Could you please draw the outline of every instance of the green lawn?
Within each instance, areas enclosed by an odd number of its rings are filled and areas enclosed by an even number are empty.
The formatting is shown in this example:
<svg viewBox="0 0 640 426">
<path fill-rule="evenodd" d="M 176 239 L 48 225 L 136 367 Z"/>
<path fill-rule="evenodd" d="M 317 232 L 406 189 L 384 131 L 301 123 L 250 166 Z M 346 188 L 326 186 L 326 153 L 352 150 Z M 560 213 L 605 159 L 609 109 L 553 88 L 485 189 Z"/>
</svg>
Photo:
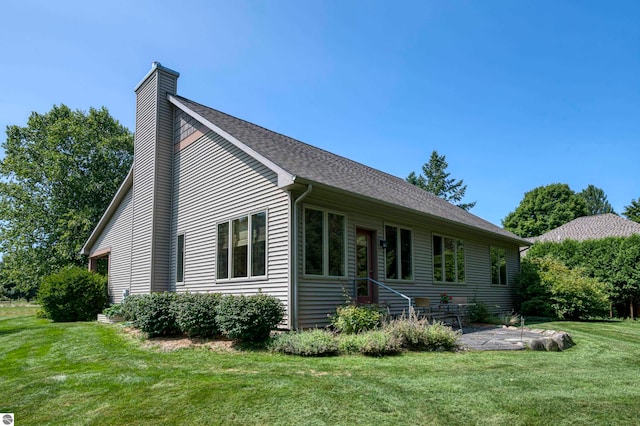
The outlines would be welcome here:
<svg viewBox="0 0 640 426">
<path fill-rule="evenodd" d="M 544 328 L 562 329 L 572 334 L 578 346 L 561 353 L 525 352 L 415 353 L 383 358 L 355 356 L 311 359 L 256 352 L 218 353 L 203 349 L 186 349 L 170 352 L 142 348 L 139 342 L 121 333 L 118 327 L 93 323 L 54 324 L 34 317 L 35 308 L 2 306 L 0 310 L 0 412 L 15 412 L 17 425 L 74 424 L 147 425 L 169 424 L 184 425 L 207 424 L 332 424 L 502 424 L 507 425 L 560 424 L 637 424 L 640 417 L 640 324 L 636 322 L 580 323 L 571 322 L 542 324 Z"/>
</svg>

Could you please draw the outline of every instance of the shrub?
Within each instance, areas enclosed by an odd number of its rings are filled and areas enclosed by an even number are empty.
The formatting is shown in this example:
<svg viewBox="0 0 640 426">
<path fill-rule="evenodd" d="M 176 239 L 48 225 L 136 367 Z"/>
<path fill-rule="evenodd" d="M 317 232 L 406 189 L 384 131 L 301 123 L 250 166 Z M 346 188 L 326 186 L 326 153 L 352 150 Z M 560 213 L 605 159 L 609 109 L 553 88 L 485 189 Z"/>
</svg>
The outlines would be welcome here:
<svg viewBox="0 0 640 426">
<path fill-rule="evenodd" d="M 123 299 L 122 303 L 120 308 L 121 314 L 126 321 L 130 321 L 135 325 L 137 318 L 138 313 L 140 309 L 144 295 L 129 295 Z"/>
<path fill-rule="evenodd" d="M 336 307 L 336 313 L 331 319 L 332 325 L 339 331 L 343 333 L 351 334 L 374 329 L 380 327 L 381 315 L 376 306 L 372 305 L 361 306 L 349 305 Z"/>
<path fill-rule="evenodd" d="M 578 267 L 583 268 L 583 275 L 595 278 L 601 282 L 606 283 L 610 286 L 609 298 L 614 304 L 619 303 L 627 305 L 620 311 L 624 315 L 630 315 L 630 302 L 640 299 L 640 277 L 637 266 L 640 261 L 640 235 L 634 235 L 629 237 L 611 237 L 598 240 L 591 240 L 580 242 L 566 240 L 560 243 L 550 242 L 539 242 L 533 245 L 527 252 L 526 260 L 550 256 L 561 261 L 568 267 L 572 269 Z"/>
<path fill-rule="evenodd" d="M 215 337 L 221 333 L 216 320 L 216 311 L 221 295 L 216 293 L 185 293 L 178 295 L 173 305 L 174 313 L 178 327 L 190 337 L 197 337 L 208 338 Z"/>
<path fill-rule="evenodd" d="M 283 333 L 276 336 L 272 339 L 270 346 L 270 350 L 278 353 L 291 354 L 303 356 L 329 356 L 338 354 L 338 343 L 336 337 L 330 332 L 320 329 L 316 329 L 311 331 Z"/>
<path fill-rule="evenodd" d="M 356 354 L 361 352 L 361 349 L 364 344 L 364 333 L 359 334 L 340 334 L 338 337 L 338 348 L 341 353 L 346 354 Z"/>
<path fill-rule="evenodd" d="M 102 313 L 107 317 L 107 318 L 112 319 L 119 316 L 123 316 L 123 308 L 122 304 L 114 304 L 104 309 Z"/>
<path fill-rule="evenodd" d="M 392 321 L 383 328 L 392 335 L 396 337 L 403 347 L 409 350 L 416 351 L 449 351 L 454 350 L 457 346 L 457 342 L 460 332 L 453 331 L 451 328 L 439 323 L 429 324 L 427 320 L 423 319 L 422 320 L 402 318 Z"/>
<path fill-rule="evenodd" d="M 79 267 L 72 267 L 46 277 L 39 288 L 38 299 L 46 316 L 56 322 L 83 321 L 95 320 L 97 316 L 108 304 L 107 278 L 103 276 Z"/>
<path fill-rule="evenodd" d="M 450 327 L 438 322 L 428 327 L 426 331 L 428 346 L 430 350 L 443 351 L 453 351 L 458 347 L 457 341 L 461 333 L 460 331 L 453 331 Z"/>
<path fill-rule="evenodd" d="M 279 299 L 269 295 L 259 294 L 254 296 L 236 296 L 230 295 L 222 296 L 217 307 L 217 321 L 221 331 L 230 338 L 252 343 L 263 343 L 269 338 L 270 331 L 275 328 L 282 320 L 284 316 L 284 309 Z"/>
<path fill-rule="evenodd" d="M 357 334 L 341 334 L 339 337 L 339 348 L 342 353 L 351 354 L 358 353 L 369 356 L 380 356 L 399 353 L 402 349 L 401 341 L 395 336 L 388 332 L 381 330 L 370 330 Z"/>
<path fill-rule="evenodd" d="M 523 296 L 522 310 L 523 314 L 534 315 L 550 315 L 559 319 L 585 319 L 604 316 L 608 313 L 608 285 L 594 278 L 588 277 L 584 269 L 579 267 L 571 269 L 559 260 L 549 257 L 526 259 L 523 263 L 523 272 L 519 279 Z"/>
<path fill-rule="evenodd" d="M 126 319 L 130 319 L 135 327 L 146 333 L 148 337 L 167 336 L 180 334 L 180 329 L 176 320 L 174 304 L 178 296 L 176 293 L 167 292 L 130 296 L 127 297 L 124 304 L 129 306 L 125 309 Z"/>
<path fill-rule="evenodd" d="M 492 321 L 493 317 L 488 307 L 483 301 L 473 300 L 474 305 L 469 306 L 469 319 L 471 323 L 489 323 Z"/>
</svg>

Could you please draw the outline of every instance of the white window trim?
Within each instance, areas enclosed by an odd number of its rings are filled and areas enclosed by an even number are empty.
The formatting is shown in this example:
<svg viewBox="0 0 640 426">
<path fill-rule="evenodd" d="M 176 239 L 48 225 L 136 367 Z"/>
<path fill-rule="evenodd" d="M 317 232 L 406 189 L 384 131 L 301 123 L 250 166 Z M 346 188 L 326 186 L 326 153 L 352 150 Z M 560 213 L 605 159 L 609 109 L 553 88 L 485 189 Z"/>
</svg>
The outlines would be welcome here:
<svg viewBox="0 0 640 426">
<path fill-rule="evenodd" d="M 348 224 L 347 215 L 341 212 L 311 205 L 305 205 L 303 209 L 302 220 L 302 263 L 303 277 L 309 279 L 320 278 L 343 279 L 348 276 L 348 258 L 347 254 L 348 246 Z M 322 274 L 306 274 L 306 228 L 305 224 L 306 210 L 322 211 L 323 215 L 323 234 L 322 238 L 323 250 L 323 270 Z M 344 217 L 343 230 L 343 253 L 344 275 L 329 275 L 329 248 L 328 215 L 330 214 L 338 215 Z"/>
<path fill-rule="evenodd" d="M 431 241 L 432 249 L 432 259 L 431 259 L 433 274 L 433 283 L 452 285 L 459 284 L 466 284 L 467 270 L 466 263 L 467 251 L 466 244 L 466 240 L 457 237 L 435 233 L 432 233 Z M 444 239 L 446 238 L 450 239 L 456 242 L 458 241 L 462 241 L 464 248 L 464 256 L 463 265 L 464 269 L 465 281 L 446 281 L 446 277 L 445 274 L 446 270 L 444 256 Z M 433 238 L 434 236 L 438 236 L 442 238 L 442 242 L 441 251 L 443 258 L 442 262 L 443 274 L 444 281 L 437 281 L 435 278 L 434 255 Z M 456 272 L 456 280 L 458 273 L 458 266 L 457 245 L 456 243 L 455 250 L 454 262 L 455 261 L 454 269 Z"/>
<path fill-rule="evenodd" d="M 214 223 L 215 234 L 214 255 L 215 266 L 214 271 L 215 282 L 218 283 L 257 281 L 268 279 L 269 263 L 268 265 L 269 242 L 269 213 L 268 209 L 259 209 L 246 214 L 237 215 L 227 219 L 219 221 Z M 247 227 L 248 231 L 247 244 L 247 276 L 243 277 L 233 277 L 232 239 L 233 221 L 247 217 Z M 252 216 L 261 213 L 265 214 L 265 275 L 251 275 L 252 265 L 252 245 L 250 235 L 252 227 Z M 218 225 L 228 223 L 228 239 L 227 274 L 228 278 L 217 278 L 218 274 L 218 258 L 217 254 L 218 240 Z"/>
<path fill-rule="evenodd" d="M 505 278 L 506 282 L 502 283 L 502 282 L 495 283 L 494 284 L 492 274 L 490 269 L 490 281 L 492 286 L 508 286 L 509 282 L 509 277 L 507 259 L 507 251 L 506 247 L 490 245 L 490 249 L 489 253 L 490 257 L 490 265 L 493 269 L 493 260 L 491 255 L 492 249 L 501 250 L 504 252 L 505 270 Z M 498 269 L 498 281 L 500 281 L 500 273 Z"/>
<path fill-rule="evenodd" d="M 396 228 L 397 232 L 396 250 L 398 262 L 397 263 L 397 269 L 396 273 L 399 278 L 395 278 L 391 279 L 386 277 L 387 273 L 386 268 L 386 248 L 385 251 L 385 266 L 384 270 L 385 280 L 392 282 L 399 282 L 408 283 L 415 282 L 415 258 L 414 231 L 412 228 L 399 225 L 392 223 L 384 223 L 384 231 L 385 241 L 387 241 L 386 228 L 388 227 L 392 227 Z M 411 231 L 411 239 L 410 243 L 411 247 L 411 279 L 403 279 L 400 273 L 401 269 L 402 256 L 400 230 Z"/>
</svg>

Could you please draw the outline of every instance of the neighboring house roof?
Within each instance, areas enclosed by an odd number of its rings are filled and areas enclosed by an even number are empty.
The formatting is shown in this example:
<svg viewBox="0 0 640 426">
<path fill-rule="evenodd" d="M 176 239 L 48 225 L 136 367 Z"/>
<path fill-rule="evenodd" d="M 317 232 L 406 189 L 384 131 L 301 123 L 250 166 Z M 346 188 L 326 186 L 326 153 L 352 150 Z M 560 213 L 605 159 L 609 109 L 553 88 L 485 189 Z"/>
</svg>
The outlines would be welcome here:
<svg viewBox="0 0 640 426">
<path fill-rule="evenodd" d="M 627 237 L 636 234 L 640 234 L 640 224 L 623 218 L 615 214 L 609 213 L 600 215 L 579 217 L 540 236 L 528 239 L 533 243 L 538 242 L 559 242 L 569 239 L 578 241 L 595 240 L 610 237 Z"/>
<path fill-rule="evenodd" d="M 269 162 L 276 165 L 276 173 L 290 176 L 296 183 L 315 183 L 391 205 L 401 207 L 446 221 L 496 235 L 522 245 L 529 245 L 527 241 L 434 195 L 402 179 L 307 144 L 179 96 L 169 96 L 170 101 L 179 108 L 195 117 L 204 119 L 204 125 L 215 131 L 220 129 Z"/>
</svg>

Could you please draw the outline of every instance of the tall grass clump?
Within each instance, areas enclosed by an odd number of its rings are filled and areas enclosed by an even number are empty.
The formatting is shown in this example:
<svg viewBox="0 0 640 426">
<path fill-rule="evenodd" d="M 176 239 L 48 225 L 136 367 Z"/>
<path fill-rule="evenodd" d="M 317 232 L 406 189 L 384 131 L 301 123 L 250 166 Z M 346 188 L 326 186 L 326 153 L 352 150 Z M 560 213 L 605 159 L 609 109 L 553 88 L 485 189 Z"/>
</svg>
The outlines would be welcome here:
<svg viewBox="0 0 640 426">
<path fill-rule="evenodd" d="M 330 356 L 338 354 L 338 343 L 335 335 L 328 331 L 321 329 L 316 329 L 307 331 L 282 333 L 275 336 L 271 341 L 269 347 L 272 352 L 295 355 L 306 356 Z"/>
<path fill-rule="evenodd" d="M 438 322 L 431 324 L 425 319 L 400 318 L 400 319 L 390 321 L 383 329 L 399 340 L 404 348 L 411 351 L 451 351 L 457 349 L 457 343 L 460 333 L 443 324 Z"/>
</svg>

